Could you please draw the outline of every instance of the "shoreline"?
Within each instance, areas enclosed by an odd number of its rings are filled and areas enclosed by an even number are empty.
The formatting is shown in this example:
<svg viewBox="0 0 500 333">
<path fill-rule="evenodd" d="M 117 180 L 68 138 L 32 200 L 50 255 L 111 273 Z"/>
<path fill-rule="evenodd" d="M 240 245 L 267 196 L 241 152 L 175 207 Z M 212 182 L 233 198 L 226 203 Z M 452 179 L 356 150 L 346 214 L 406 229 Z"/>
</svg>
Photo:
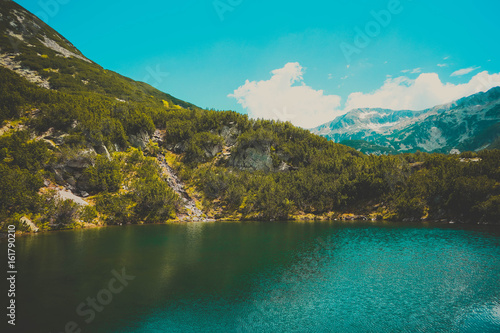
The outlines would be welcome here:
<svg viewBox="0 0 500 333">
<path fill-rule="evenodd" d="M 500 226 L 500 223 L 476 222 L 456 222 L 448 219 L 432 220 L 417 220 L 407 221 L 383 219 L 374 220 L 366 219 L 312 219 L 308 218 L 300 219 L 274 220 L 245 219 L 241 220 L 222 218 L 220 219 L 212 219 L 204 221 L 197 221 L 175 220 L 166 221 L 162 223 L 134 223 L 116 224 L 94 225 L 86 225 L 75 228 L 66 228 L 46 230 L 41 230 L 37 232 L 16 231 L 16 237 L 67 231 L 86 230 L 114 227 L 135 226 L 167 225 L 174 224 L 203 223 L 218 223 L 216 222 L 241 223 L 255 222 L 262 223 L 312 223 L 323 222 L 343 224 L 350 223 L 358 223 L 363 222 L 369 224 L 383 224 L 387 223 L 411 226 L 411 225 L 428 226 Z M 6 238 L 9 232 L 0 231 L 0 240 Z"/>
</svg>

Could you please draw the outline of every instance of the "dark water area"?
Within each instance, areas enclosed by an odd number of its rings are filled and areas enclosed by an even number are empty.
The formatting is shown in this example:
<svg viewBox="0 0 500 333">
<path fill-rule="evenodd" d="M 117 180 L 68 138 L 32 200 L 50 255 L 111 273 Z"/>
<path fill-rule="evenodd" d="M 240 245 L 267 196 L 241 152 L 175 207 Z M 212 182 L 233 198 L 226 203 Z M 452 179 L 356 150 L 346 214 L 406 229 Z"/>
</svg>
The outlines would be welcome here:
<svg viewBox="0 0 500 333">
<path fill-rule="evenodd" d="M 160 225 L 114 227 L 49 233 L 17 238 L 16 327 L 12 329 L 3 318 L 2 332 L 193 332 L 500 332 L 500 227 L 446 225 L 432 226 L 385 223 L 273 222 L 215 222 Z M 2 238 L 0 246 L 2 250 L 2 267 L 6 267 L 6 240 Z M 6 292 L 1 304 L 7 306 Z"/>
</svg>

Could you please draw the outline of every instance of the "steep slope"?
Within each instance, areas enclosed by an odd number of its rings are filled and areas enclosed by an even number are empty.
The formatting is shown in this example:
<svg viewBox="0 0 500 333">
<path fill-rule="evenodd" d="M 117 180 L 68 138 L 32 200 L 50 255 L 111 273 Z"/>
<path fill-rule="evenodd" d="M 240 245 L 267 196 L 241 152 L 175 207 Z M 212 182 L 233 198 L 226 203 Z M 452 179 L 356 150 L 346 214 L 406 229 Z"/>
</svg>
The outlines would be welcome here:
<svg viewBox="0 0 500 333">
<path fill-rule="evenodd" d="M 79 93 L 90 92 L 101 94 L 125 101 L 147 102 L 152 96 L 157 99 L 168 101 L 171 105 L 176 105 L 191 109 L 195 106 L 175 98 L 144 83 L 135 81 L 103 68 L 85 57 L 74 45 L 34 15 L 13 1 L 7 0 L 2 0 L 0 8 L 0 65 L 12 70 L 21 76 L 41 87 L 70 93 L 81 92 Z"/>
<path fill-rule="evenodd" d="M 49 161 L 42 158 L 36 169 L 44 169 L 49 173 L 44 176 L 46 187 L 40 191 L 51 189 L 59 196 L 72 199 L 77 204 L 86 204 L 80 196 L 86 197 L 99 191 L 99 187 L 107 191 L 120 188 L 116 183 L 120 175 L 110 174 L 108 180 L 103 183 L 99 175 L 90 175 L 89 171 L 100 163 L 100 153 L 113 163 L 111 154 L 122 151 L 131 146 L 143 148 L 154 138 L 155 126 L 164 127 L 162 116 L 168 110 L 177 110 L 181 109 L 198 110 L 196 106 L 173 97 L 141 82 L 137 82 L 105 69 L 88 59 L 70 42 L 38 18 L 14 2 L 2 0 L 0 10 L 0 133 L 3 151 L 0 157 L 9 160 L 18 147 L 7 148 L 7 142 L 23 137 L 19 143 L 23 145 L 24 140 L 36 138 L 40 152 L 45 156 L 51 156 L 57 161 Z M 192 200 L 179 205 L 179 213 L 193 214 L 202 219 Z M 176 175 L 161 175 L 169 181 Z M 118 168 L 116 164 L 111 163 L 106 168 Z M 19 166 L 15 157 L 10 165 Z M 29 138 L 23 133 L 29 133 Z"/>
<path fill-rule="evenodd" d="M 500 87 L 496 87 L 485 93 L 479 93 L 456 101 L 451 103 L 420 111 L 397 111 L 378 109 L 356 109 L 325 124 L 311 130 L 313 133 L 321 135 L 335 142 L 350 140 L 362 140 L 400 152 L 410 152 L 419 151 L 449 153 L 453 148 L 462 151 L 476 151 L 487 148 L 500 136 Z M 362 151 L 377 151 L 370 148 L 363 147 Z M 356 143 L 347 143 L 353 147 Z"/>
</svg>

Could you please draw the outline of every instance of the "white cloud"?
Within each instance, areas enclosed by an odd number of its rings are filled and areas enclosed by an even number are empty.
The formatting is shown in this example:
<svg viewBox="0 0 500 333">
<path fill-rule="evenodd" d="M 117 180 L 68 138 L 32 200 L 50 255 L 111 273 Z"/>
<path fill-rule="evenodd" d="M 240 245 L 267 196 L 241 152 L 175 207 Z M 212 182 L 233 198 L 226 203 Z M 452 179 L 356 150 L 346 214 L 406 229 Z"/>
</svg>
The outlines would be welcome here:
<svg viewBox="0 0 500 333">
<path fill-rule="evenodd" d="M 384 108 L 396 110 L 420 110 L 447 103 L 481 91 L 486 91 L 496 86 L 500 86 L 500 74 L 489 74 L 485 71 L 478 73 L 467 83 L 459 84 L 443 83 L 437 73 L 422 73 L 415 79 L 411 79 L 405 76 L 395 77 L 388 77 L 380 88 L 370 93 L 354 92 L 349 95 L 344 107 L 341 106 L 341 97 L 336 95 L 325 95 L 323 90 L 315 90 L 304 83 L 302 75 L 304 71 L 299 63 L 288 63 L 283 68 L 272 71 L 272 77 L 268 80 L 247 82 L 228 96 L 236 99 L 248 112 L 250 117 L 290 121 L 295 125 L 305 128 L 310 128 L 332 120 L 336 117 L 354 108 Z"/>
<path fill-rule="evenodd" d="M 340 96 L 332 95 L 324 95 L 323 90 L 315 90 L 307 86 L 303 81 L 303 69 L 299 63 L 287 63 L 283 68 L 272 71 L 272 76 L 269 80 L 255 81 L 247 81 L 241 86 L 228 96 L 237 99 L 238 103 L 248 110 L 249 116 L 253 118 L 278 119 L 291 122 L 295 125 L 307 128 L 311 128 L 320 124 L 331 120 L 340 114 Z"/>
<path fill-rule="evenodd" d="M 446 67 L 449 65 L 447 64 L 437 64 L 438 67 Z"/>
<path fill-rule="evenodd" d="M 345 109 L 347 111 L 356 108 L 386 108 L 396 110 L 420 110 L 447 103 L 472 94 L 482 91 L 486 91 L 496 86 L 500 86 L 500 73 L 491 75 L 484 71 L 476 75 L 467 83 L 454 85 L 450 83 L 442 83 L 437 73 L 421 73 L 417 79 L 412 80 L 405 76 L 387 79 L 382 87 L 372 93 L 365 94 L 360 92 L 350 94 L 347 101 Z"/>
<path fill-rule="evenodd" d="M 469 67 L 467 68 L 461 69 L 454 72 L 449 76 L 460 76 L 468 74 L 480 68 L 481 67 Z"/>
<path fill-rule="evenodd" d="M 422 69 L 420 68 L 416 68 L 414 69 L 407 69 L 400 71 L 403 73 L 407 73 L 416 74 L 421 73 Z"/>
<path fill-rule="evenodd" d="M 348 78 L 350 76 L 346 75 L 340 78 L 342 79 L 340 80 L 344 80 Z"/>
<path fill-rule="evenodd" d="M 443 58 L 443 60 L 447 60 L 451 57 L 449 56 L 447 56 Z"/>
</svg>

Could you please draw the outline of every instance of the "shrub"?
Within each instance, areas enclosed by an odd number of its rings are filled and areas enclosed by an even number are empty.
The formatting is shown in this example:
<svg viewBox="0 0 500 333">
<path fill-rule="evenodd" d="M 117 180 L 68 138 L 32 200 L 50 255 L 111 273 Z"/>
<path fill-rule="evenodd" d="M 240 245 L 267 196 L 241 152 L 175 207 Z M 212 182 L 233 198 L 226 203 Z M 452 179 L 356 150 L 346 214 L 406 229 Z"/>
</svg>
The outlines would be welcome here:
<svg viewBox="0 0 500 333">
<path fill-rule="evenodd" d="M 89 167 L 85 169 L 84 174 L 89 179 L 89 183 L 93 191 L 98 192 L 116 192 L 120 187 L 122 179 L 122 175 L 120 171 L 120 166 L 118 162 L 112 160 L 108 160 L 105 156 L 98 155 L 95 161 L 95 165 Z"/>
</svg>

